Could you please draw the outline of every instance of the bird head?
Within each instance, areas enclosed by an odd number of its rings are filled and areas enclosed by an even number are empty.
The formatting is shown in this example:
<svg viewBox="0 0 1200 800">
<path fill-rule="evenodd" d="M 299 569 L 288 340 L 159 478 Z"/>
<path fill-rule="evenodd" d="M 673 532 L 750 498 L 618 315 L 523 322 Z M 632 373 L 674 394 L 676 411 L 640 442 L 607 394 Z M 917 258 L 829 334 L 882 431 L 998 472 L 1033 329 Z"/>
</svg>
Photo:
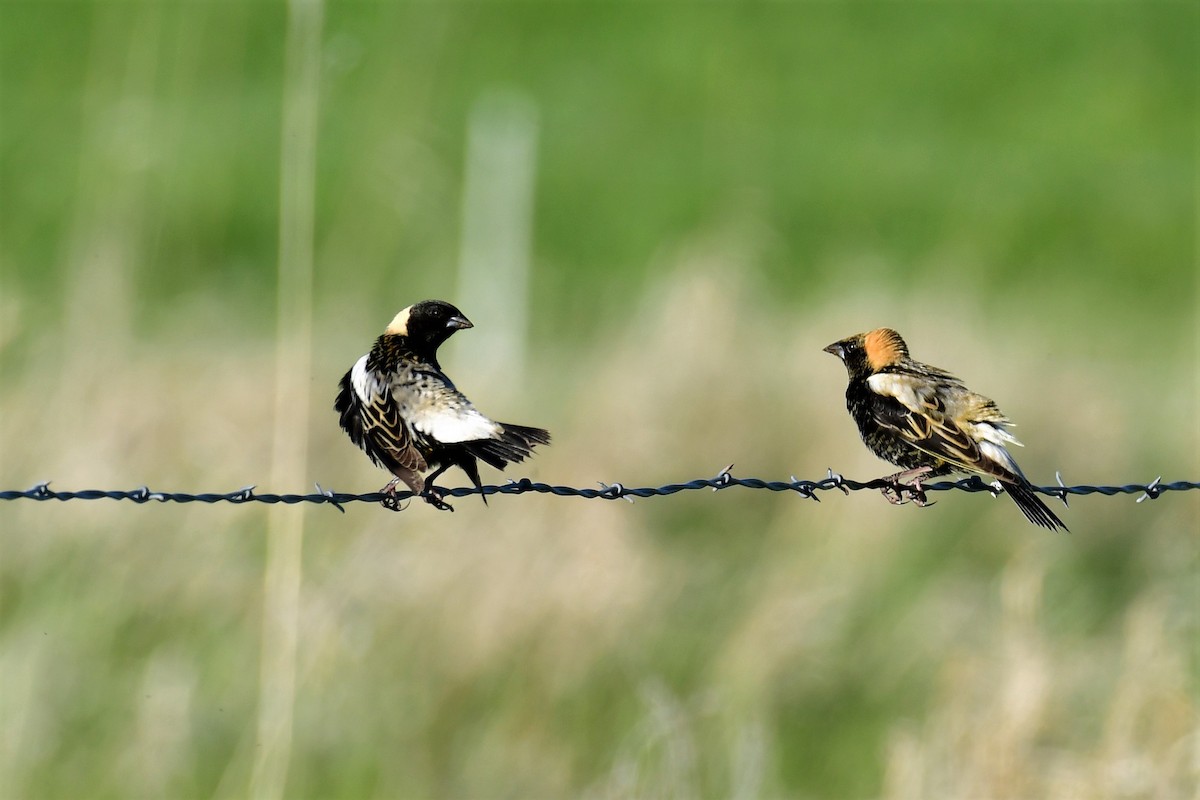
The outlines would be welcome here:
<svg viewBox="0 0 1200 800">
<path fill-rule="evenodd" d="M 889 328 L 881 328 L 865 333 L 857 334 L 829 345 L 823 350 L 840 358 L 844 363 L 851 379 L 867 377 L 887 367 L 899 364 L 908 358 L 908 351 L 905 342 L 897 332 Z"/>
<path fill-rule="evenodd" d="M 385 333 L 407 337 L 415 347 L 425 351 L 427 355 L 432 356 L 441 344 L 457 330 L 474 327 L 472 323 L 453 305 L 439 300 L 427 300 L 415 304 L 404 309 L 398 313 L 386 329 Z"/>
</svg>

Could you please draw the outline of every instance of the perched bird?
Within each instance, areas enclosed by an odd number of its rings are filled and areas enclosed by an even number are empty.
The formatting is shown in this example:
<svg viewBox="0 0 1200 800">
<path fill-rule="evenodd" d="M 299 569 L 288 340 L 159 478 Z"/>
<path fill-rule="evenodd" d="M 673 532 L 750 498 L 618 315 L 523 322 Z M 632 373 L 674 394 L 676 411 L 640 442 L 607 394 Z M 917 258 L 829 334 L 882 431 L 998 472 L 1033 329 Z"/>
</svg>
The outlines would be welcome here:
<svg viewBox="0 0 1200 800">
<path fill-rule="evenodd" d="M 499 469 L 530 456 L 534 446 L 550 444 L 550 434 L 542 429 L 495 422 L 480 413 L 443 372 L 437 360 L 437 348 L 458 330 L 474 326 L 453 304 L 430 299 L 410 306 L 399 312 L 371 348 L 343 377 L 334 407 L 348 436 L 377 464 L 396 476 L 381 490 L 385 495 L 384 505 L 394 510 L 399 508 L 394 496 L 400 480 L 414 493 L 441 510 L 453 510 L 441 497 L 445 493 L 431 482 L 453 465 L 462 469 L 477 488 L 481 488 L 477 459 Z M 420 474 L 431 467 L 434 471 L 424 478 Z"/>
<path fill-rule="evenodd" d="M 905 470 L 889 478 L 893 485 L 883 491 L 894 504 L 903 502 L 906 491 L 920 506 L 926 503 L 921 480 L 958 471 L 976 473 L 996 479 L 1031 522 L 1049 529 L 1068 528 L 1037 496 L 1005 445 L 1021 443 L 1005 429 L 1013 424 L 990 399 L 968 390 L 960 380 L 947 372 L 911 359 L 905 342 L 895 330 L 882 328 L 837 341 L 823 349 L 843 360 L 850 378 L 846 394 L 847 407 L 867 447 L 875 454 Z"/>
</svg>

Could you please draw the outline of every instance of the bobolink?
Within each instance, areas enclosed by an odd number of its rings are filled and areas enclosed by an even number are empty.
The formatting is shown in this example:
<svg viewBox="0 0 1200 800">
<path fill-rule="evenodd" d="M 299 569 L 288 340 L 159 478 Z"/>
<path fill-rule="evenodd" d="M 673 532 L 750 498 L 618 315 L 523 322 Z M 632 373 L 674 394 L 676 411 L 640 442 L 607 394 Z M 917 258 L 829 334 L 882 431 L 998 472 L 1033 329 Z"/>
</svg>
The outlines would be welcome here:
<svg viewBox="0 0 1200 800">
<path fill-rule="evenodd" d="M 442 301 L 430 300 L 411 305 L 398 313 L 372 347 L 343 377 L 334 407 L 348 436 L 377 464 L 396 476 L 383 488 L 385 506 L 396 510 L 395 492 L 398 481 L 439 509 L 453 511 L 432 481 L 453 465 L 461 468 L 477 488 L 481 488 L 477 458 L 498 469 L 530 456 L 534 446 L 549 444 L 550 434 L 542 429 L 495 422 L 481 414 L 443 372 L 436 357 L 439 346 L 458 330 L 474 326 L 456 307 Z M 420 474 L 431 467 L 435 470 L 423 479 Z"/>
<path fill-rule="evenodd" d="M 889 478 L 893 485 L 883 491 L 891 502 L 903 502 L 906 491 L 918 504 L 926 504 L 920 481 L 958 471 L 977 473 L 996 479 L 1032 523 L 1051 529 L 1066 527 L 1035 493 L 1005 445 L 1021 443 L 1005 429 L 1012 424 L 992 400 L 968 390 L 961 381 L 945 371 L 911 359 L 905 342 L 895 330 L 883 328 L 841 340 L 823 348 L 843 361 L 848 371 L 847 407 L 870 451 L 905 470 Z"/>
</svg>

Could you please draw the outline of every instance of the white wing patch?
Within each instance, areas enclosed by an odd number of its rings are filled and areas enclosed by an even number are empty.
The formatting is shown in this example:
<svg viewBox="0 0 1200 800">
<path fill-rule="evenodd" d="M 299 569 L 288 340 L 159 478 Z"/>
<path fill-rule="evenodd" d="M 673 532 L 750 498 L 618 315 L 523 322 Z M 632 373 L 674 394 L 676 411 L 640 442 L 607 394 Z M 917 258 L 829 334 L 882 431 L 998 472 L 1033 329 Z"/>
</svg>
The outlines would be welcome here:
<svg viewBox="0 0 1200 800">
<path fill-rule="evenodd" d="M 929 393 L 929 389 L 910 377 L 893 373 L 875 373 L 866 380 L 870 389 L 878 394 L 893 397 L 911 411 L 925 413 L 928 409 L 923 397 Z"/>
<path fill-rule="evenodd" d="M 410 418 L 412 427 L 439 442 L 448 444 L 494 438 L 502 432 L 502 427 L 485 416 L 468 403 L 465 407 L 454 409 L 438 409 L 427 406 L 412 409 Z"/>
<path fill-rule="evenodd" d="M 502 426 L 483 415 L 440 374 L 403 367 L 392 387 L 393 396 L 399 405 L 401 416 L 413 430 L 439 443 L 452 444 L 499 437 L 503 432 Z"/>
<path fill-rule="evenodd" d="M 356 362 L 351 371 L 351 381 L 354 389 L 360 400 L 366 404 L 371 404 L 374 399 L 386 391 L 386 383 L 376 371 L 368 371 L 366 367 L 368 356 L 364 355 Z"/>
<path fill-rule="evenodd" d="M 976 440 L 990 442 L 1004 449 L 1006 444 L 1023 445 L 1017 438 L 1007 431 L 1003 425 L 990 422 L 975 422 L 970 424 L 970 429 Z"/>
</svg>

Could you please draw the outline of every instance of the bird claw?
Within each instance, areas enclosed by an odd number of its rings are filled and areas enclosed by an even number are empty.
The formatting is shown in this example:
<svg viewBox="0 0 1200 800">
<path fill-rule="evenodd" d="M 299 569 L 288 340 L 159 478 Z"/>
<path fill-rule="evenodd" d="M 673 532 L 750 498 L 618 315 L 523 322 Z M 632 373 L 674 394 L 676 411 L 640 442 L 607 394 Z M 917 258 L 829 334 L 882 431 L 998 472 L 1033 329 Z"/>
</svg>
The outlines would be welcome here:
<svg viewBox="0 0 1200 800">
<path fill-rule="evenodd" d="M 890 485 L 885 486 L 880 489 L 882 495 L 891 505 L 904 505 L 907 501 L 903 495 L 903 487 Z"/>
<path fill-rule="evenodd" d="M 409 504 L 401 501 L 395 497 L 394 493 L 390 493 L 380 500 L 381 505 L 386 509 L 397 512 L 403 511 L 407 508 Z"/>
<path fill-rule="evenodd" d="M 929 501 L 924 490 L 918 486 L 902 485 L 898 484 L 894 486 L 888 486 L 881 488 L 881 492 L 887 501 L 894 505 L 903 505 L 911 501 L 919 507 L 926 507 L 934 505 L 936 501 Z"/>
<path fill-rule="evenodd" d="M 434 486 L 427 486 L 424 492 L 420 495 L 425 501 L 439 510 L 453 512 L 454 508 L 444 501 L 444 497 L 448 492 L 448 490 Z"/>
<path fill-rule="evenodd" d="M 908 487 L 911 501 L 919 507 L 928 507 L 935 503 L 928 500 L 925 491 L 918 484 Z"/>
<path fill-rule="evenodd" d="M 408 506 L 408 503 L 402 503 L 396 496 L 396 487 L 398 480 L 394 479 L 385 486 L 380 491 L 383 496 L 379 503 L 386 509 L 397 512 L 405 510 Z"/>
<path fill-rule="evenodd" d="M 396 496 L 399 479 L 394 479 L 379 491 L 383 496 L 380 501 L 381 505 L 385 508 L 392 511 L 404 511 L 410 503 L 400 501 Z M 417 495 L 439 510 L 454 512 L 453 507 L 443 501 L 443 497 L 450 491 L 439 487 L 428 485 Z"/>
<path fill-rule="evenodd" d="M 888 485 L 881 488 L 881 493 L 892 505 L 902 505 L 910 501 L 919 507 L 927 507 L 936 503 L 927 500 L 927 495 L 921 484 L 921 478 L 931 471 L 931 467 L 922 467 L 904 471 L 887 477 Z"/>
</svg>

